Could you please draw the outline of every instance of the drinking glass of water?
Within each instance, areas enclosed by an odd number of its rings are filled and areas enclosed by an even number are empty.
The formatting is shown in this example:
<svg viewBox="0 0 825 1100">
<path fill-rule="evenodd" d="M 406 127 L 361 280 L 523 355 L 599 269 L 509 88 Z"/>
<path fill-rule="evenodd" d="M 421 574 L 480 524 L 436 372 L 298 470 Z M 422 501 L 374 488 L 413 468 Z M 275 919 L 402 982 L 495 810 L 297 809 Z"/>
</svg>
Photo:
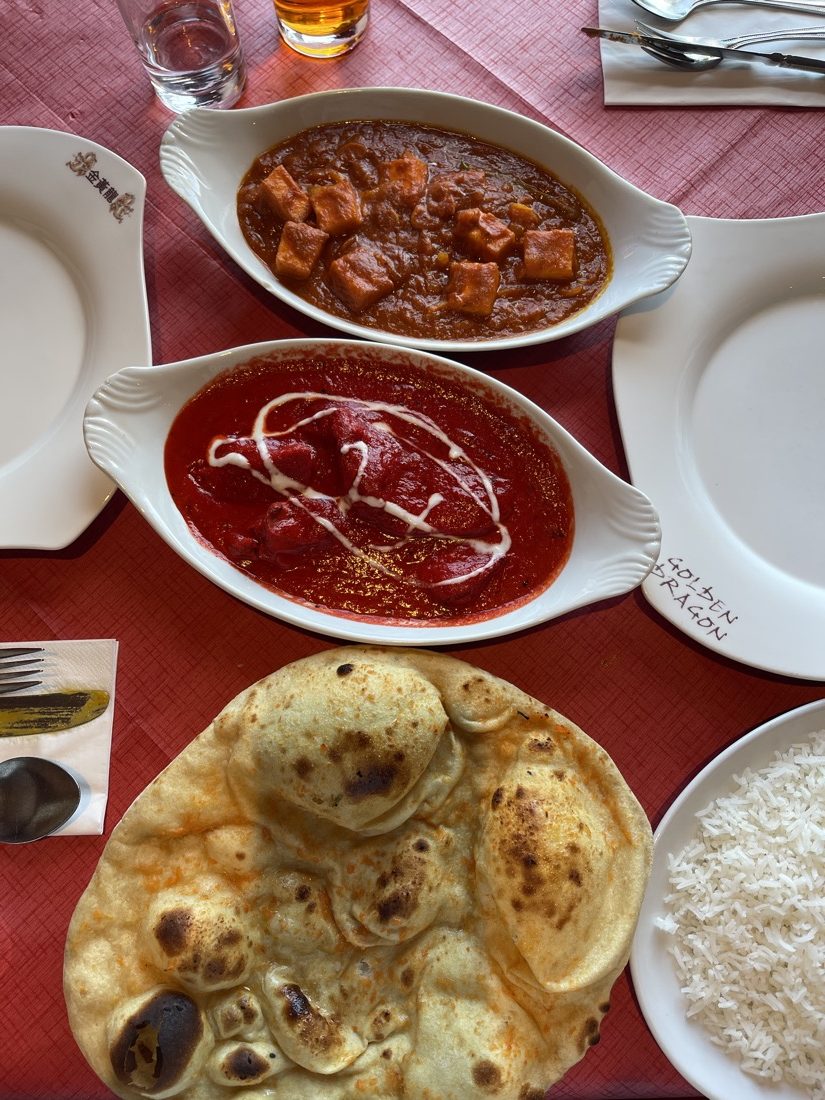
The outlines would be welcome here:
<svg viewBox="0 0 825 1100">
<path fill-rule="evenodd" d="M 231 0 L 116 0 L 130 34 L 140 54 L 157 96 L 166 107 L 176 113 L 193 107 L 225 108 L 232 106 L 242 94 L 246 76 L 243 57 Z"/>
</svg>

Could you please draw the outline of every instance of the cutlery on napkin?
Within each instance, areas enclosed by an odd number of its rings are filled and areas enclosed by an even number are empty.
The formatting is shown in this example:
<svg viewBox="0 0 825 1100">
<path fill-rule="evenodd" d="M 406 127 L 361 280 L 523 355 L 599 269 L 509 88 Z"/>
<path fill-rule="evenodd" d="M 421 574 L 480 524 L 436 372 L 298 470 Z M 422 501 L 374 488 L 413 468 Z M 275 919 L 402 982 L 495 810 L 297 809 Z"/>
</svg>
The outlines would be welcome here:
<svg viewBox="0 0 825 1100">
<path fill-rule="evenodd" d="M 0 762 L 21 756 L 41 757 L 63 765 L 82 788 L 80 805 L 70 821 L 53 835 L 99 835 L 103 833 L 108 790 L 118 642 L 113 639 L 95 640 L 26 642 L 44 649 L 45 659 L 37 691 L 0 698 Z"/>
<path fill-rule="evenodd" d="M 765 64 L 782 68 L 825 74 L 825 58 L 816 58 L 792 55 L 776 51 L 768 53 L 742 49 L 735 49 L 704 42 L 680 43 L 670 39 L 649 35 L 603 28 L 584 27 L 583 32 L 590 37 L 596 37 L 619 43 L 633 45 L 641 49 L 648 47 L 657 47 L 677 56 L 703 53 L 720 59 L 731 59 L 741 62 Z"/>
<path fill-rule="evenodd" d="M 768 65 L 724 64 L 703 72 L 682 71 L 668 66 L 639 50 L 633 50 L 620 43 L 601 41 L 601 60 L 605 105 L 688 106 L 697 105 L 760 106 L 764 105 L 818 107 L 825 106 L 825 82 L 817 74 Z M 722 38 L 759 30 L 811 25 L 812 16 L 744 5 L 716 5 L 698 10 L 679 26 L 678 31 L 694 37 Z M 642 12 L 631 0 L 598 0 L 598 25 L 629 32 L 635 30 L 635 21 Z M 804 47 L 807 55 L 825 60 L 825 45 L 811 42 Z M 656 23 L 652 16 L 645 21 Z"/>
</svg>

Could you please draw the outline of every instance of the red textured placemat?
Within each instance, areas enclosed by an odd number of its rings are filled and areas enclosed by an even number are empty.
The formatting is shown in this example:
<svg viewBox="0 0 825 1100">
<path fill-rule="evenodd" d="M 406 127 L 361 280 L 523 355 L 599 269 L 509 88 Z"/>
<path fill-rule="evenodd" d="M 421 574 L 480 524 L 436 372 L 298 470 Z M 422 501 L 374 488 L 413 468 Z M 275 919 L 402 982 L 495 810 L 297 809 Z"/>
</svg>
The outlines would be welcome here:
<svg viewBox="0 0 825 1100">
<path fill-rule="evenodd" d="M 697 214 L 749 217 L 810 212 L 820 201 L 809 184 L 818 154 L 813 112 L 604 110 L 597 53 L 577 30 L 594 19 L 595 1 L 578 0 L 562 10 L 531 0 L 506 11 L 459 2 L 375 0 L 369 35 L 353 54 L 335 63 L 307 61 L 279 45 L 269 3 L 237 0 L 238 19 L 250 67 L 243 107 L 316 90 L 356 85 L 429 87 L 473 96 L 546 121 L 585 145 L 632 182 Z M 56 553 L 0 551 L 0 639 L 113 637 L 120 642 L 107 833 L 142 787 L 239 691 L 283 663 L 338 643 L 287 627 L 239 603 L 183 564 L 119 493 L 76 544 Z M 171 116 L 155 102 L 115 8 L 102 0 L 77 0 L 69 20 L 60 6 L 20 7 L 4 29 L 6 47 L 0 67 L 0 122 L 66 129 L 114 149 L 144 173 L 148 183 L 145 225 L 146 272 L 155 362 L 164 362 L 270 338 L 326 333 L 271 298 L 232 263 L 160 177 L 157 146 Z M 609 750 L 655 823 L 672 798 L 711 756 L 749 729 L 783 711 L 822 696 L 822 686 L 772 677 L 718 658 L 662 622 L 637 591 L 511 638 L 459 649 L 455 654 L 509 680 L 570 717 Z M 62 950 L 68 922 L 107 836 L 50 839 L 31 846 L 0 849 L 0 1026 L 5 1037 L 0 1058 L 0 1100 L 96 1100 L 110 1095 L 89 1070 L 69 1033 L 61 990 Z M 467 356 L 465 360 L 521 390 L 549 411 L 609 468 L 626 477 L 610 384 L 611 321 L 574 338 L 509 354 Z M 694 1096 L 651 1039 L 624 975 L 617 985 L 601 1042 L 553 1091 L 554 1096 L 587 1100 Z M 759 187 L 739 187 L 758 165 Z"/>
</svg>

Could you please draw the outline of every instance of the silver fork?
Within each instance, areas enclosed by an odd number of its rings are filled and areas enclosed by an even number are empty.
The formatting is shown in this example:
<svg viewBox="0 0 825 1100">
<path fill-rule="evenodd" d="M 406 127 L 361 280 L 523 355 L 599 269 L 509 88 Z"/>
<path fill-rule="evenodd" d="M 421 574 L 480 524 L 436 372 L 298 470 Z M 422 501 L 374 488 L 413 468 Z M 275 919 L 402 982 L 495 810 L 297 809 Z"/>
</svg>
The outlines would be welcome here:
<svg viewBox="0 0 825 1100">
<path fill-rule="evenodd" d="M 697 37 L 682 35 L 652 27 L 641 20 L 635 20 L 636 30 L 641 34 L 663 38 L 676 43 L 688 45 L 708 45 L 736 49 L 747 45 L 784 40 L 825 40 L 825 29 L 822 24 L 811 27 L 778 29 L 755 32 L 725 38 Z"/>
<path fill-rule="evenodd" d="M 0 648 L 0 696 L 22 691 L 42 684 L 42 680 L 25 678 L 40 673 L 43 669 L 44 651 L 41 647 L 11 647 L 9 648 Z"/>
</svg>

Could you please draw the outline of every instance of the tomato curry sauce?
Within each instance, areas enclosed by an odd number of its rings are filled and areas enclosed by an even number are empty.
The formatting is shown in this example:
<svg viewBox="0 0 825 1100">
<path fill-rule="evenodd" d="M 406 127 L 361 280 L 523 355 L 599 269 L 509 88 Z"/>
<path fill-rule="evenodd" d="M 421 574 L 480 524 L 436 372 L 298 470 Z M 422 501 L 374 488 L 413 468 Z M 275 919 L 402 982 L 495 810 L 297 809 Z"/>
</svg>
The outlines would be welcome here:
<svg viewBox="0 0 825 1100">
<path fill-rule="evenodd" d="M 604 288 L 611 271 L 609 243 L 597 216 L 580 197 L 541 166 L 515 153 L 465 134 L 407 122 L 374 120 L 325 124 L 303 131 L 260 155 L 247 171 L 237 194 L 237 215 L 247 243 L 287 288 L 321 310 L 361 325 L 412 337 L 452 340 L 478 340 L 507 336 L 552 326 L 581 310 Z"/>
<path fill-rule="evenodd" d="M 530 599 L 552 582 L 569 556 L 573 533 L 573 509 L 569 484 L 559 457 L 531 424 L 466 383 L 381 360 L 375 352 L 331 357 L 321 353 L 284 361 L 262 356 L 217 377 L 186 403 L 172 424 L 165 446 L 165 471 L 171 495 L 196 538 L 264 586 L 311 607 L 391 622 L 466 621 L 501 613 Z"/>
</svg>

